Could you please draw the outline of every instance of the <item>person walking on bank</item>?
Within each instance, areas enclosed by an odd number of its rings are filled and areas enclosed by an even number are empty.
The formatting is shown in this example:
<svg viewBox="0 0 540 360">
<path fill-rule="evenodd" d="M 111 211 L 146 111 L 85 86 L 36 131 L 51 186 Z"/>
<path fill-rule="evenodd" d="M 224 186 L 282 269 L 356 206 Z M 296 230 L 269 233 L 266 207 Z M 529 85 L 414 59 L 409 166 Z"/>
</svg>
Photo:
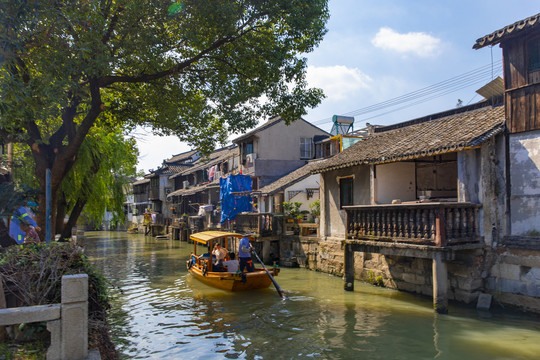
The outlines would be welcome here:
<svg viewBox="0 0 540 360">
<path fill-rule="evenodd" d="M 9 235 L 19 244 L 23 244 L 26 234 L 20 227 L 21 222 L 25 222 L 27 224 L 31 226 L 37 231 L 42 230 L 37 225 L 35 221 L 28 212 L 25 206 L 21 206 L 12 214 L 11 218 L 9 230 Z"/>
<path fill-rule="evenodd" d="M 254 270 L 253 262 L 251 258 L 251 250 L 252 248 L 249 242 L 249 236 L 245 236 L 240 240 L 238 253 L 239 261 L 239 272 L 243 272 L 245 267 L 247 270 L 247 272 L 253 272 Z"/>
</svg>

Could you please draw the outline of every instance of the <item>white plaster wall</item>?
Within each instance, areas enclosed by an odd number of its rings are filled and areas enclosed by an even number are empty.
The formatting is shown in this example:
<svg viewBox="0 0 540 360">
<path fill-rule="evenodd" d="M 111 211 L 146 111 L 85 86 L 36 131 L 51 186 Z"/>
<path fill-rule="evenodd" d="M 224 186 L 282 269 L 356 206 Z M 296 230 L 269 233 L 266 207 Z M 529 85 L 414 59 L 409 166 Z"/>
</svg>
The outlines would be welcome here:
<svg viewBox="0 0 540 360">
<path fill-rule="evenodd" d="M 319 189 L 320 186 L 319 181 L 319 175 L 311 175 L 306 178 L 294 184 L 289 187 L 285 188 L 285 201 L 297 201 L 302 203 L 300 211 L 304 210 L 308 211 L 310 210 L 309 205 L 310 204 L 319 198 L 319 193 L 315 193 L 308 201 L 306 189 L 308 188 L 312 189 L 315 188 Z M 291 199 L 289 199 L 289 191 L 303 191 L 296 195 Z"/>
<path fill-rule="evenodd" d="M 346 211 L 339 208 L 339 187 L 338 178 L 343 177 L 354 176 L 354 181 L 353 185 L 354 191 L 353 197 L 354 205 L 370 205 L 370 166 L 357 166 L 354 167 L 332 171 L 322 174 L 322 178 L 321 199 L 321 223 L 325 228 L 323 231 L 323 236 L 344 237 L 346 232 Z"/>
<path fill-rule="evenodd" d="M 392 203 L 392 200 L 399 199 L 402 201 L 412 201 L 416 200 L 415 163 L 411 162 L 398 162 L 389 164 L 377 165 L 376 168 L 376 186 L 375 201 L 380 204 L 387 204 Z"/>
<path fill-rule="evenodd" d="M 511 213 L 511 231 L 512 235 L 525 235 L 531 232 L 540 231 L 540 131 L 525 132 L 527 133 L 510 134 L 509 140 L 511 195 L 510 199 Z"/>
<path fill-rule="evenodd" d="M 257 150 L 258 154 L 258 158 L 266 160 L 274 159 L 283 160 L 300 160 L 300 138 L 313 138 L 314 135 L 325 135 L 326 133 L 322 130 L 317 128 L 303 120 L 297 120 L 288 126 L 282 121 L 258 133 Z"/>
<path fill-rule="evenodd" d="M 457 153 L 458 181 L 458 202 L 468 202 L 477 204 L 482 202 L 481 197 L 481 164 L 480 149 L 474 149 Z"/>
</svg>

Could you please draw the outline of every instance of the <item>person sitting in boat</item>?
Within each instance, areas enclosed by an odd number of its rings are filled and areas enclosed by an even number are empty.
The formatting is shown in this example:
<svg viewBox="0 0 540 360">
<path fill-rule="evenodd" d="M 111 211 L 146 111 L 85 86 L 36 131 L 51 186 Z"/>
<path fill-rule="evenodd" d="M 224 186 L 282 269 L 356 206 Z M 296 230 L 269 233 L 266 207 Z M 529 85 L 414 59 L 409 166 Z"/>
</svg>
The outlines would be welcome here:
<svg viewBox="0 0 540 360">
<path fill-rule="evenodd" d="M 239 264 L 238 260 L 235 259 L 235 254 L 236 253 L 232 252 L 228 255 L 230 256 L 230 260 L 224 261 L 223 264 L 226 268 L 227 269 L 226 271 L 230 273 L 236 273 L 239 269 Z"/>
<path fill-rule="evenodd" d="M 246 268 L 248 272 L 253 272 L 254 270 L 253 262 L 251 256 L 251 252 L 252 248 L 249 242 L 249 236 L 245 236 L 240 240 L 238 253 L 239 257 L 239 269 L 242 273 Z"/>
<path fill-rule="evenodd" d="M 215 256 L 216 261 L 214 265 L 214 271 L 222 271 L 223 266 L 223 262 L 228 253 L 228 251 L 224 248 L 222 248 L 221 244 L 217 243 L 214 248 L 214 250 L 211 254 Z"/>
</svg>

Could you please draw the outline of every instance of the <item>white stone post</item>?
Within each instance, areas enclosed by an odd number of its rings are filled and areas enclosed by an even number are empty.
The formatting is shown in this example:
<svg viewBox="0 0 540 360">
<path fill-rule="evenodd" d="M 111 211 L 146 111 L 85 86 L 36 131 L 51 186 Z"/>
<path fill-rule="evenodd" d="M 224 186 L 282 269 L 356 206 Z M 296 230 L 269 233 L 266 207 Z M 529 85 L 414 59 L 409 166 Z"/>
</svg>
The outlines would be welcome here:
<svg viewBox="0 0 540 360">
<path fill-rule="evenodd" d="M 447 263 L 443 261 L 440 253 L 436 253 L 432 261 L 433 281 L 433 302 L 435 311 L 440 314 L 446 314 L 448 311 L 448 282 Z"/>
<path fill-rule="evenodd" d="M 62 277 L 61 299 L 61 318 L 62 322 L 61 335 L 61 347 L 62 359 L 79 360 L 88 358 L 88 274 L 79 274 L 77 275 L 68 275 Z"/>
</svg>

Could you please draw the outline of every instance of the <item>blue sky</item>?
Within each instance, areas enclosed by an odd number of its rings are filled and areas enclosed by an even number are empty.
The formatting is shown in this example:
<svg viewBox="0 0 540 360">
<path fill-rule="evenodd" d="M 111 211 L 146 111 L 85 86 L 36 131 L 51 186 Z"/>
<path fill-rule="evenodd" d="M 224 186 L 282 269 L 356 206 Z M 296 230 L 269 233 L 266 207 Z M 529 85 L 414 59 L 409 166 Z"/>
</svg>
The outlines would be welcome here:
<svg viewBox="0 0 540 360">
<path fill-rule="evenodd" d="M 492 76 L 502 76 L 499 65 L 502 58 L 502 50 L 497 46 L 475 50 L 471 49 L 476 39 L 517 21 L 540 12 L 539 1 L 522 0 L 506 1 L 494 0 L 448 1 L 408 0 L 329 0 L 330 18 L 327 26 L 328 32 L 318 48 L 306 56 L 308 60 L 308 71 L 307 78 L 310 85 L 322 88 L 327 97 L 316 109 L 309 109 L 305 119 L 327 131 L 331 130 L 331 119 L 333 115 L 359 114 L 358 110 L 424 89 L 425 97 L 396 106 L 382 108 L 378 111 L 355 115 L 355 130 L 364 127 L 366 123 L 387 125 L 454 108 L 460 98 L 464 105 L 483 99 L 474 92 L 490 80 Z M 146 171 L 158 168 L 162 160 L 190 149 L 173 137 L 156 137 L 141 128 L 136 135 L 141 155 L 137 169 Z M 452 86 L 448 83 L 441 83 L 453 78 Z M 434 99 L 420 102 L 427 97 Z M 419 102 L 413 106 L 404 106 Z"/>
</svg>

